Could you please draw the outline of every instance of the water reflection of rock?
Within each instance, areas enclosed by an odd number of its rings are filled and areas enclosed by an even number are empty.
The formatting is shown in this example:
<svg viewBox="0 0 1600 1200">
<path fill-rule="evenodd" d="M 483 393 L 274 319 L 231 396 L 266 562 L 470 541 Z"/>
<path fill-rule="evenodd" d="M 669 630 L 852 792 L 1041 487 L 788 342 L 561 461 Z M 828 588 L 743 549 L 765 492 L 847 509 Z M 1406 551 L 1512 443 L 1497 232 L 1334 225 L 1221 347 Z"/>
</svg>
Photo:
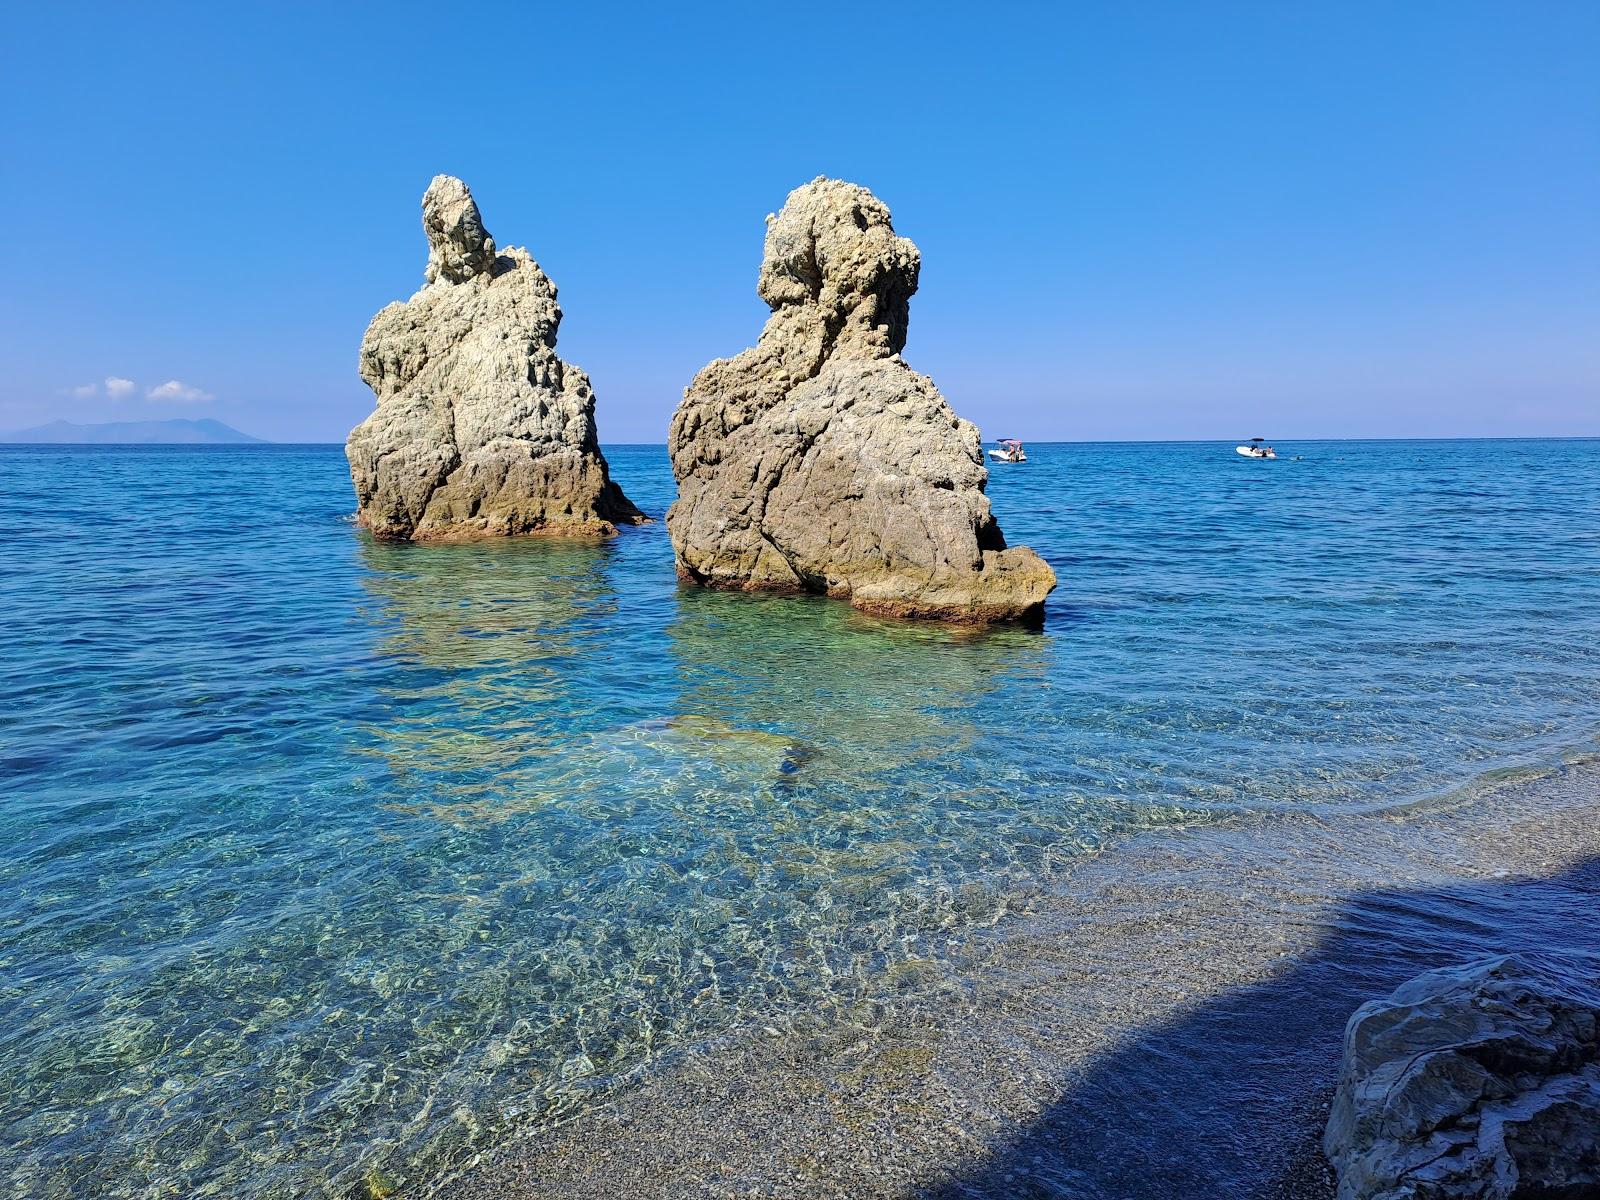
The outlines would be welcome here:
<svg viewBox="0 0 1600 1200">
<path fill-rule="evenodd" d="M 383 985 L 432 1000 L 390 1044 L 426 1046 L 438 1061 L 417 1084 L 471 1109 L 472 1125 L 426 1106 L 362 1165 L 449 1161 L 503 1126 L 558 1118 L 610 1089 L 642 1064 L 744 1023 L 779 1025 L 822 1004 L 865 1013 L 886 988 L 912 988 L 937 977 L 931 933 L 999 911 L 996 878 L 973 868 L 1014 853 L 1008 822 L 1029 806 L 1006 783 L 972 770 L 997 693 L 1040 667 L 1047 639 L 1021 630 L 971 634 L 871 620 L 835 603 L 710 592 L 671 593 L 622 607 L 607 581 L 609 547 L 503 543 L 428 548 L 367 546 L 378 651 L 388 659 L 371 744 L 393 775 L 383 784 L 405 816 L 388 827 L 406 845 L 393 861 L 410 875 L 384 899 Z M 383 1011 L 413 1007 L 385 993 Z M 358 984 L 374 977 L 363 958 Z"/>
<path fill-rule="evenodd" d="M 1012 851 L 1003 834 L 1031 804 L 1016 782 L 980 769 L 994 725 L 984 717 L 999 692 L 1041 669 L 1049 640 L 1026 630 L 966 631 L 882 621 L 822 601 L 685 590 L 667 634 L 680 677 L 679 720 L 709 718 L 777 738 L 783 754 L 772 756 L 751 803 L 762 809 L 722 851 L 753 880 L 740 905 L 788 909 L 779 922 L 813 923 L 804 936 L 810 954 L 833 970 L 859 970 L 894 940 L 927 923 L 944 924 L 962 906 L 989 907 L 997 890 L 973 882 L 986 873 L 989 884 L 1001 883 Z M 696 816 L 707 831 L 731 800 L 702 796 Z M 854 926 L 858 936 L 843 936 L 839 922 Z M 837 961 L 860 954 L 857 964 Z"/>
<path fill-rule="evenodd" d="M 610 547 L 602 544 L 512 540 L 419 548 L 367 539 L 362 547 L 377 653 L 387 658 L 381 686 L 386 711 L 367 726 L 373 746 L 417 798 L 412 806 L 440 810 L 517 792 L 519 778 L 560 747 L 566 728 L 596 702 L 582 688 L 583 663 L 594 653 L 606 621 L 617 609 L 605 564 Z"/>
<path fill-rule="evenodd" d="M 680 594 L 678 616 L 666 633 L 684 685 L 679 710 L 686 718 L 712 716 L 732 724 L 792 736 L 798 752 L 785 773 L 827 770 L 845 775 L 857 786 L 876 790 L 895 769 L 929 758 L 971 751 L 981 734 L 983 707 L 995 691 L 1041 669 L 1048 639 L 1028 630 L 1001 629 L 979 632 L 936 626 L 906 626 L 807 599 L 777 600 L 767 597 L 685 591 Z"/>
</svg>

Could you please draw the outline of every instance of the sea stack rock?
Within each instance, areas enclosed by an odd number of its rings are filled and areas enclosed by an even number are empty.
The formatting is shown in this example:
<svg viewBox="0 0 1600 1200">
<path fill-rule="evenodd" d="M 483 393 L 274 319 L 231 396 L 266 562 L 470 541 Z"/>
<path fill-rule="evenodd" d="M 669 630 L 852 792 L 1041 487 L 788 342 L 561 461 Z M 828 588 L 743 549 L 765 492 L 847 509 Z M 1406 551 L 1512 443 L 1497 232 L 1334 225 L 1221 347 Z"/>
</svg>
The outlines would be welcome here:
<svg viewBox="0 0 1600 1200">
<path fill-rule="evenodd" d="M 769 216 L 758 292 L 773 311 L 754 349 L 710 363 L 694 379 L 672 421 L 668 444 L 680 494 L 666 517 L 680 578 L 716 588 L 827 593 L 871 613 L 975 623 L 1037 619 L 1056 578 L 1048 565 L 1028 548 L 1007 548 L 984 492 L 987 480 L 978 429 L 955 414 L 932 382 L 901 360 L 921 260 L 915 244 L 894 233 L 888 208 L 864 187 L 820 177 L 792 192 L 777 217 Z"/>
<path fill-rule="evenodd" d="M 380 537 L 426 541 L 531 534 L 589 536 L 615 533 L 616 524 L 647 519 L 611 480 L 595 431 L 595 400 L 587 374 L 559 359 L 554 350 L 561 314 L 555 286 L 523 248 L 498 251 L 464 182 L 443 174 L 433 179 L 423 198 L 423 226 L 430 246 L 424 287 L 407 301 L 390 304 L 375 316 L 361 341 L 360 374 L 376 394 L 377 408 L 349 437 L 346 449 L 357 496 L 359 521 Z"/>
<path fill-rule="evenodd" d="M 1341 1076 L 1323 1146 L 1338 1171 L 1338 1200 L 1508 1200 L 1600 1196 L 1600 965 L 1591 960 L 1505 955 L 1427 973 L 1357 1010 L 1346 1028 Z"/>
</svg>

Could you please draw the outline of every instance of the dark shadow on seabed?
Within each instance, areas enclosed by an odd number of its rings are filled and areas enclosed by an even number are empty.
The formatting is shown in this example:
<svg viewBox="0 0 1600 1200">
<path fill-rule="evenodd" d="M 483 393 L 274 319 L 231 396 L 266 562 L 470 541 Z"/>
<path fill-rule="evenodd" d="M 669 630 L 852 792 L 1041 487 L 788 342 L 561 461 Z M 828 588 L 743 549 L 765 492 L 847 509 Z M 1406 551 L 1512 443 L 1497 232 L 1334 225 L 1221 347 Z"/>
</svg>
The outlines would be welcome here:
<svg viewBox="0 0 1600 1200">
<path fill-rule="evenodd" d="M 1582 955 L 1600 964 L 1600 855 L 1549 877 L 1482 881 L 1429 889 L 1363 891 L 1346 899 L 1316 947 L 1268 980 L 1206 1000 L 1175 1019 L 1135 1032 L 1070 1076 L 1065 1094 L 1017 1137 L 965 1172 L 919 1194 L 930 1200 L 1073 1198 L 1077 1200 L 1210 1200 L 1221 1197 L 1286 1200 L 1332 1197 L 1332 1177 L 1317 1147 L 1337 1073 L 1343 1027 L 1355 1007 L 1425 970 L 1488 954 L 1514 951 Z M 1040 1020 L 1071 1020 L 1071 1012 L 1041 1013 Z M 1204 954 L 1180 939 L 1174 954 Z M 1212 942 L 1209 951 L 1226 956 L 1228 943 Z"/>
</svg>

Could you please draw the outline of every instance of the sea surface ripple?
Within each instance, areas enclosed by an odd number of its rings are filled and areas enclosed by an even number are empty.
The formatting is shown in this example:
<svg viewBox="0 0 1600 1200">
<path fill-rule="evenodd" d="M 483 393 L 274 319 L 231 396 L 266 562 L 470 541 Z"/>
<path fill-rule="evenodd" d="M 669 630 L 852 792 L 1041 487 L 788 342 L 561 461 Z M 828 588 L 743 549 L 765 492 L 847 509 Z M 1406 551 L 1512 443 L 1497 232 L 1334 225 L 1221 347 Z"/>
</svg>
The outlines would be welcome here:
<svg viewBox="0 0 1600 1200">
<path fill-rule="evenodd" d="M 1298 811 L 1387 810 L 1558 755 L 1600 729 L 1600 441 L 1303 442 L 1269 463 L 1203 444 L 1033 446 L 1031 463 L 994 467 L 989 491 L 1009 539 L 1039 549 L 1061 577 L 1042 631 L 960 632 L 867 619 L 836 602 L 680 590 L 661 523 L 592 546 L 533 541 L 425 548 L 379 544 L 357 530 L 340 447 L 2 448 L 0 769 L 0 1113 L 8 1194 L 32 1197 L 375 1197 L 426 1181 L 512 1129 L 572 1111 L 651 1063 L 732 1029 L 912 991 L 960 932 L 996 921 L 1065 865 L 1143 828 Z M 617 446 L 612 470 L 634 500 L 659 517 L 673 495 L 664 450 Z"/>
</svg>

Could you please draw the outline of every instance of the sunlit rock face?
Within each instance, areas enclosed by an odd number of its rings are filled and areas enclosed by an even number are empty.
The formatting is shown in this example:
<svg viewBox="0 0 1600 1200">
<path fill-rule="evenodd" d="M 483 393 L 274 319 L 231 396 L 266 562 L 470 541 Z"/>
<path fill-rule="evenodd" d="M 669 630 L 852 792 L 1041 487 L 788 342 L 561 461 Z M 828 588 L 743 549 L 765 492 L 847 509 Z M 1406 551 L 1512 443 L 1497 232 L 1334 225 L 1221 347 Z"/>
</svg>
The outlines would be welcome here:
<svg viewBox="0 0 1600 1200">
<path fill-rule="evenodd" d="M 1347 1027 L 1341 1076 L 1323 1147 L 1339 1173 L 1339 1200 L 1549 1200 L 1600 1196 L 1600 963 L 1507 955 L 1427 973 L 1357 1010 Z"/>
<path fill-rule="evenodd" d="M 423 198 L 423 226 L 430 246 L 424 287 L 407 301 L 389 304 L 372 319 L 361 344 L 359 373 L 376 394 L 377 408 L 349 437 L 346 448 L 357 497 L 359 522 L 381 537 L 425 541 L 528 534 L 590 536 L 614 533 L 617 524 L 646 519 L 610 478 L 595 430 L 595 399 L 587 374 L 557 357 L 554 349 L 561 316 L 556 287 L 523 248 L 498 251 L 464 182 L 443 174 L 432 181 Z"/>
<path fill-rule="evenodd" d="M 779 215 L 769 216 L 758 290 L 772 311 L 756 347 L 706 365 L 688 388 L 669 429 L 669 448 L 680 494 L 667 517 L 679 575 L 714 588 L 825 592 L 875 614 L 977 623 L 1037 619 L 1056 577 L 1033 550 L 1007 547 L 984 492 L 987 480 L 977 428 L 956 415 L 931 381 L 901 360 L 921 257 L 912 242 L 895 234 L 887 207 L 863 187 L 820 177 L 792 192 Z"/>
</svg>

